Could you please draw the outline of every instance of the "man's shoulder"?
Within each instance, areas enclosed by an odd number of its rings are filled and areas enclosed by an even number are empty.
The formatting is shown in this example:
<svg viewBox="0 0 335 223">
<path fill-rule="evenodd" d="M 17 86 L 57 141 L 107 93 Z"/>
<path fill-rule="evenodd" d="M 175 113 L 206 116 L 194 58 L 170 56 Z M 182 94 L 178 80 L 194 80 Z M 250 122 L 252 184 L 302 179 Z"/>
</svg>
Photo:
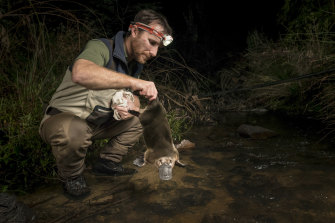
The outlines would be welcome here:
<svg viewBox="0 0 335 223">
<path fill-rule="evenodd" d="M 78 56 L 76 59 L 85 59 L 93 62 L 101 66 L 103 66 L 108 62 L 109 58 L 109 50 L 108 48 L 101 40 L 97 39 L 90 39 L 86 44 L 83 50 Z"/>
<path fill-rule="evenodd" d="M 92 39 L 87 42 L 86 47 L 106 47 L 105 43 L 103 41 L 104 38 L 94 38 L 96 39 Z"/>
</svg>

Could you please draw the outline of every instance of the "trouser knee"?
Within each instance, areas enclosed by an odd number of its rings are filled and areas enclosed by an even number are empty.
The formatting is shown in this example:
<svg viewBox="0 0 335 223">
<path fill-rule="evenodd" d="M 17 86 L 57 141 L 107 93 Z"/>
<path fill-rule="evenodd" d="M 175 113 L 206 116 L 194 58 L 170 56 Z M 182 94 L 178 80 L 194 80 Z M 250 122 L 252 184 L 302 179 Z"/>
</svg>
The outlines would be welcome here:
<svg viewBox="0 0 335 223">
<path fill-rule="evenodd" d="M 84 159 L 86 155 L 87 149 L 91 144 L 91 135 L 90 130 L 85 121 L 73 115 L 66 113 L 60 113 L 62 114 L 55 115 L 46 120 L 42 128 L 42 133 L 44 140 L 51 145 L 53 154 L 56 160 L 56 163 L 61 176 L 66 178 L 67 177 L 74 176 L 79 174 L 83 171 L 84 167 Z"/>
<path fill-rule="evenodd" d="M 132 119 L 125 120 L 117 123 L 113 129 L 114 135 L 106 146 L 101 150 L 100 157 L 105 159 L 109 159 L 115 162 L 121 162 L 123 156 L 127 154 L 130 147 L 134 146 L 139 139 L 143 132 L 142 127 L 137 117 L 133 117 Z"/>
</svg>

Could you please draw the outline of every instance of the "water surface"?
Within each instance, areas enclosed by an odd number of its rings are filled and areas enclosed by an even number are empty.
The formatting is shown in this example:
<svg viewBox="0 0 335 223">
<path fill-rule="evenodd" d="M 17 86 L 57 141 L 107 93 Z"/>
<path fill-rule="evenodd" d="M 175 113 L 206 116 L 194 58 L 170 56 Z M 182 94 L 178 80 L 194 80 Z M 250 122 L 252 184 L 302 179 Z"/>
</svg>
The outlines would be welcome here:
<svg viewBox="0 0 335 223">
<path fill-rule="evenodd" d="M 158 176 L 158 170 L 153 166 L 148 165 L 138 169 L 138 173 L 132 176 L 112 177 L 97 177 L 91 174 L 89 168 L 85 172 L 85 176 L 92 190 L 92 195 L 82 200 L 72 200 L 63 195 L 60 184 L 47 186 L 32 193 L 18 198 L 35 210 L 38 222 L 113 222 L 117 223 L 134 222 L 138 223 L 165 222 L 205 223 L 218 222 L 257 222 L 261 223 L 282 222 L 335 222 L 335 148 L 327 141 L 318 141 L 323 135 L 318 135 L 316 129 L 306 121 L 302 123 L 275 115 L 269 114 L 225 113 L 218 116 L 218 121 L 216 125 L 194 127 L 190 133 L 184 137 L 197 144 L 195 149 L 180 152 L 181 160 L 187 164 L 187 168 L 175 167 L 173 171 L 173 178 L 169 181 L 161 181 Z M 275 131 L 280 134 L 275 137 L 263 140 L 243 138 L 238 135 L 236 130 L 240 124 L 258 125 Z M 131 166 L 138 152 L 132 150 L 125 162 L 125 166 Z"/>
</svg>

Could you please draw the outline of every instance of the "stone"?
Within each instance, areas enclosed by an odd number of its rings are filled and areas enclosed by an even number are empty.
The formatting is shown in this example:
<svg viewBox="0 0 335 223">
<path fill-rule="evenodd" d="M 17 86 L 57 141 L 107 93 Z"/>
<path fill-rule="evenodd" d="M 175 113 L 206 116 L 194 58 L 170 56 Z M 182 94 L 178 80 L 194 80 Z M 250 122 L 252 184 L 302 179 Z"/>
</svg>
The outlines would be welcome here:
<svg viewBox="0 0 335 223">
<path fill-rule="evenodd" d="M 238 127 L 237 132 L 238 132 L 240 136 L 247 138 L 258 139 L 266 139 L 278 135 L 277 133 L 273 131 L 260 126 L 259 126 L 243 124 Z"/>
</svg>

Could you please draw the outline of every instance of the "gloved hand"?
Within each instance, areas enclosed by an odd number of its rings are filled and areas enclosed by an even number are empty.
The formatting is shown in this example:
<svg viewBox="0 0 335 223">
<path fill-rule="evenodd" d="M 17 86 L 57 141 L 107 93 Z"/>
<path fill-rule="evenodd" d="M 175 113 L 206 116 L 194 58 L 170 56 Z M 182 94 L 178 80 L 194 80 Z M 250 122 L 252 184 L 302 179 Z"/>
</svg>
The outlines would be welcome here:
<svg viewBox="0 0 335 223">
<path fill-rule="evenodd" d="M 117 100 L 113 100 L 112 108 L 114 111 L 114 118 L 117 120 L 125 120 L 130 118 L 134 116 L 127 111 L 131 110 L 136 111 L 138 112 L 140 108 L 140 104 L 139 99 L 137 96 L 133 95 L 129 92 L 123 92 L 122 98 L 121 98 Z"/>
</svg>

